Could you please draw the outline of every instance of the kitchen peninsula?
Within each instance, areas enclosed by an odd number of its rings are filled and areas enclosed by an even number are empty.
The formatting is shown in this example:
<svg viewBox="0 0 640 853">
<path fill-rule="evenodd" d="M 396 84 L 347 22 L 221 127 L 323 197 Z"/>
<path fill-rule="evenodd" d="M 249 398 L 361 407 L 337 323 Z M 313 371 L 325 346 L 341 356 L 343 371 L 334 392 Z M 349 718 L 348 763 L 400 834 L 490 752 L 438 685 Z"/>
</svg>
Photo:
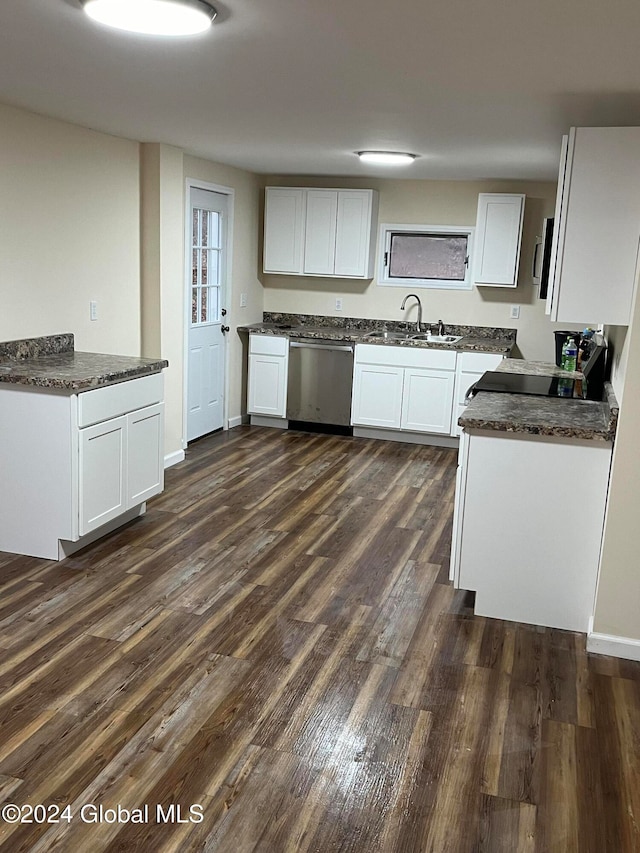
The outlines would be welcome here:
<svg viewBox="0 0 640 853">
<path fill-rule="evenodd" d="M 147 359 L 76 351 L 72 333 L 0 343 L 0 464 L 3 474 L 3 488 L 0 494 L 0 550 L 58 560 L 145 511 L 145 500 L 163 490 L 163 370 L 169 363 L 162 359 Z"/>
<path fill-rule="evenodd" d="M 476 591 L 475 612 L 479 615 L 583 632 L 588 632 L 593 611 L 613 443 L 619 406 L 608 383 L 605 401 L 545 397 L 522 394 L 478 392 L 460 419 L 463 431 L 459 454 L 450 573 L 456 587 Z M 543 365 L 508 359 L 498 369 L 536 375 L 562 375 L 554 365 Z"/>
</svg>

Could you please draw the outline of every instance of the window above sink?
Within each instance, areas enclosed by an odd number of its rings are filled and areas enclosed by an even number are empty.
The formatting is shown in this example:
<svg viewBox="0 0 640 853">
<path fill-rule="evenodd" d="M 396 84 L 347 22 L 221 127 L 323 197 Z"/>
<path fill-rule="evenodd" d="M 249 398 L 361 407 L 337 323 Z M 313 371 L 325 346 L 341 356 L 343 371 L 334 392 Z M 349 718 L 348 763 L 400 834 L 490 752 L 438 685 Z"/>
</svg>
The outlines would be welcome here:
<svg viewBox="0 0 640 853">
<path fill-rule="evenodd" d="M 378 268 L 378 284 L 384 286 L 433 288 L 470 290 L 472 286 L 470 267 L 474 227 L 389 224 L 380 225 L 379 243 L 380 253 Z"/>
</svg>

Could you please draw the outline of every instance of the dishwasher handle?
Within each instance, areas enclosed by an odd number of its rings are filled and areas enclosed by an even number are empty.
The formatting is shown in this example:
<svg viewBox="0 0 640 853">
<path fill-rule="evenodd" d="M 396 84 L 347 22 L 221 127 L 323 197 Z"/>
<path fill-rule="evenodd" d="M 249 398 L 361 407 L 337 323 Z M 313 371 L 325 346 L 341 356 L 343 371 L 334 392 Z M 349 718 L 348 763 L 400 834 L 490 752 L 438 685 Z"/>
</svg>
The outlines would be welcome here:
<svg viewBox="0 0 640 853">
<path fill-rule="evenodd" d="M 311 343 L 303 343 L 291 341 L 289 345 L 290 349 L 312 349 L 353 353 L 353 345 L 346 345 Z"/>
</svg>

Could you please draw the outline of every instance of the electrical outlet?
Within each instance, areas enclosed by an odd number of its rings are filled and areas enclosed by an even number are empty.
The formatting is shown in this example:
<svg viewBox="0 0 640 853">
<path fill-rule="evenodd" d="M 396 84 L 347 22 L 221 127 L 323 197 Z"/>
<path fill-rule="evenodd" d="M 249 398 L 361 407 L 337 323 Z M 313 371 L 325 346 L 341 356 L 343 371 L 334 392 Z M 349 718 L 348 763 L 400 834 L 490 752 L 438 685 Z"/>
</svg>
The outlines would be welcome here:
<svg viewBox="0 0 640 853">
<path fill-rule="evenodd" d="M 519 319 L 520 315 L 520 306 L 518 305 L 511 305 L 510 312 L 510 319 Z"/>
<path fill-rule="evenodd" d="M 343 309 L 343 302 L 342 298 L 336 298 L 335 301 L 335 310 L 338 311 L 342 311 Z"/>
<path fill-rule="evenodd" d="M 97 301 L 92 300 L 90 303 L 90 320 L 95 322 L 98 318 L 98 310 Z"/>
<path fill-rule="evenodd" d="M 240 308 L 246 308 L 247 306 L 247 294 L 245 293 L 241 293 L 240 296 Z"/>
</svg>

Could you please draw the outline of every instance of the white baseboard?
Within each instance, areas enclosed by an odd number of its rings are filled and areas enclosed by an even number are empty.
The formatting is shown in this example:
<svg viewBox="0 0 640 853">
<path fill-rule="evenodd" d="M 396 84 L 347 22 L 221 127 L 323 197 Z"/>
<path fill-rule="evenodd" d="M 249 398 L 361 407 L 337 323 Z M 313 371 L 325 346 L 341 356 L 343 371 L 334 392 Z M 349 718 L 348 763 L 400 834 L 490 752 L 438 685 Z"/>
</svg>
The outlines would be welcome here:
<svg viewBox="0 0 640 853">
<path fill-rule="evenodd" d="M 280 418 L 255 415 L 251 415 L 250 423 L 255 426 L 270 427 L 284 430 L 288 429 L 288 420 Z"/>
<path fill-rule="evenodd" d="M 228 430 L 233 428 L 241 425 L 251 423 L 248 415 L 244 416 L 240 416 L 229 418 L 228 423 Z"/>
<path fill-rule="evenodd" d="M 388 441 L 436 446 L 455 449 L 459 448 L 459 439 L 456 437 L 424 433 L 417 433 L 406 431 L 356 426 L 353 429 L 353 437 L 371 438 Z"/>
<path fill-rule="evenodd" d="M 593 653 L 607 655 L 636 661 L 640 661 L 640 640 L 620 636 L 597 633 L 590 633 L 587 637 L 587 651 Z"/>
<path fill-rule="evenodd" d="M 185 450 L 180 450 L 169 454 L 165 455 L 164 460 L 164 466 L 165 470 L 185 460 Z"/>
</svg>

